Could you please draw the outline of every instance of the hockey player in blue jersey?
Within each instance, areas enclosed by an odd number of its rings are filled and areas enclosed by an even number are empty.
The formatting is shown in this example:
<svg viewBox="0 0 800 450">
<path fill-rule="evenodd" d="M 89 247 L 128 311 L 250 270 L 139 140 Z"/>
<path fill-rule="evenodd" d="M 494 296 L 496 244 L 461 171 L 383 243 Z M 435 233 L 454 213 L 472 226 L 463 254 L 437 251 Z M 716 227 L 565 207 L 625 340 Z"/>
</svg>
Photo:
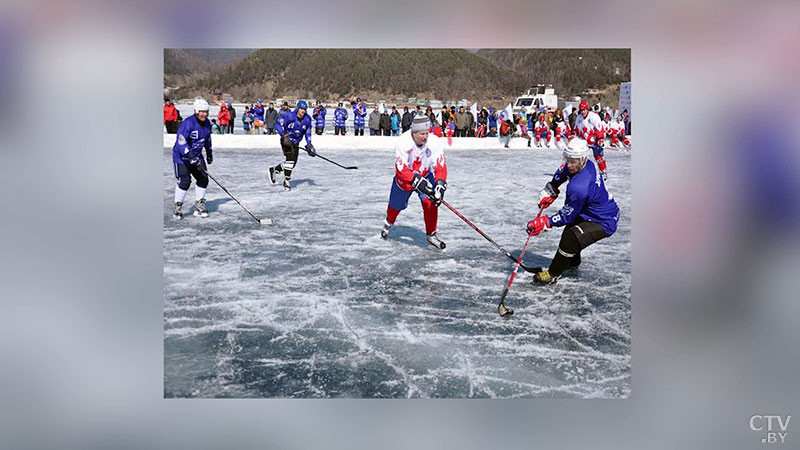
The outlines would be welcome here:
<svg viewBox="0 0 800 450">
<path fill-rule="evenodd" d="M 338 105 L 338 106 L 334 112 L 335 124 L 335 135 L 340 135 L 340 133 L 343 137 L 346 133 L 346 121 L 348 117 L 348 113 L 341 102 Z"/>
<path fill-rule="evenodd" d="M 205 148 L 208 165 L 213 162 L 211 139 L 211 124 L 208 119 L 209 105 L 204 99 L 196 99 L 193 105 L 195 114 L 184 120 L 178 128 L 175 145 L 173 147 L 173 155 L 174 173 L 178 180 L 174 197 L 175 201 L 174 218 L 179 219 L 183 217 L 182 205 L 191 183 L 191 176 L 196 180 L 195 194 L 196 198 L 194 216 L 208 217 L 208 212 L 205 206 L 205 193 L 208 185 L 209 179 L 205 172 L 206 166 L 202 152 Z"/>
<path fill-rule="evenodd" d="M 291 186 L 290 182 L 292 173 L 296 165 L 299 151 L 299 145 L 304 136 L 306 140 L 306 152 L 313 157 L 317 155 L 311 141 L 311 136 L 312 124 L 311 119 L 307 112 L 308 107 L 307 102 L 303 100 L 298 100 L 296 109 L 282 114 L 276 123 L 275 128 L 279 136 L 281 136 L 281 145 L 285 158 L 284 162 L 269 168 L 269 180 L 275 185 L 277 173 L 284 173 L 284 178 L 283 185 L 285 190 L 290 190 Z"/>
<path fill-rule="evenodd" d="M 353 106 L 354 120 L 354 135 L 357 136 L 359 135 L 364 136 L 365 119 L 367 112 L 366 106 L 362 102 L 360 96 L 357 100 L 357 104 Z"/>
<path fill-rule="evenodd" d="M 322 135 L 324 131 L 325 123 L 325 119 L 327 112 L 327 110 L 324 105 L 322 105 L 321 101 L 317 101 L 317 105 L 313 112 L 312 116 L 315 121 L 316 133 L 318 135 Z"/>
<path fill-rule="evenodd" d="M 619 209 L 611 194 L 607 190 L 601 173 L 595 162 L 589 158 L 592 153 L 583 139 L 576 138 L 571 141 L 563 152 L 565 161 L 555 173 L 552 179 L 539 194 L 539 208 L 547 208 L 554 202 L 559 193 L 558 187 L 568 181 L 564 206 L 554 215 L 541 215 L 528 223 L 527 230 L 534 236 L 552 227 L 565 226 L 558 249 L 549 267 L 540 269 L 534 273 L 534 282 L 544 284 L 555 283 L 565 270 L 578 267 L 581 262 L 581 251 L 590 245 L 613 234 L 616 230 L 620 215 Z"/>
</svg>

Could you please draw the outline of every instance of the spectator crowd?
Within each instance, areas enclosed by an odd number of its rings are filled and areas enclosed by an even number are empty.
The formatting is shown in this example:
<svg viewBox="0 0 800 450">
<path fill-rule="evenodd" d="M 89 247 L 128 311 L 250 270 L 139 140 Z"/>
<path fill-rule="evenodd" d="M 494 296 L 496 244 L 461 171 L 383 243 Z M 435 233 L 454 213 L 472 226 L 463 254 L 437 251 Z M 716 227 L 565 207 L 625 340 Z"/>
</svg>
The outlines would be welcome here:
<svg viewBox="0 0 800 450">
<path fill-rule="evenodd" d="M 430 105 L 423 111 L 421 106 L 402 106 L 402 113 L 396 105 L 390 108 L 375 104 L 369 113 L 365 102 L 359 97 L 350 102 L 350 112 L 341 101 L 334 110 L 332 122 L 335 135 L 348 135 L 348 120 L 352 116 L 352 131 L 356 136 L 364 135 L 364 129 L 368 128 L 370 136 L 397 136 L 409 130 L 415 115 L 424 114 L 428 119 L 430 132 L 440 137 L 498 137 L 507 149 L 512 137 L 517 136 L 527 139 L 527 147 L 564 147 L 570 138 L 583 134 L 576 127 L 577 108 L 569 107 L 565 110 L 534 107 L 509 115 L 507 111 L 484 106 L 474 114 L 472 110 L 463 106 L 445 105 L 436 113 Z M 259 100 L 246 106 L 240 119 L 242 128 L 246 134 L 276 134 L 275 125 L 282 114 L 290 111 L 289 103 L 284 101 L 278 109 L 273 101 L 265 105 Z M 601 124 L 596 132 L 609 141 L 611 147 L 630 146 L 627 136 L 631 134 L 630 117 L 626 109 L 620 113 L 609 108 L 603 110 L 596 104 L 592 111 L 601 117 Z M 216 119 L 212 118 L 212 134 L 233 134 L 236 123 L 237 113 L 231 102 L 220 102 Z M 169 98 L 164 99 L 164 125 L 168 134 L 175 134 L 182 119 L 178 110 Z M 318 100 L 311 114 L 315 134 L 320 135 L 325 133 L 328 109 Z"/>
</svg>

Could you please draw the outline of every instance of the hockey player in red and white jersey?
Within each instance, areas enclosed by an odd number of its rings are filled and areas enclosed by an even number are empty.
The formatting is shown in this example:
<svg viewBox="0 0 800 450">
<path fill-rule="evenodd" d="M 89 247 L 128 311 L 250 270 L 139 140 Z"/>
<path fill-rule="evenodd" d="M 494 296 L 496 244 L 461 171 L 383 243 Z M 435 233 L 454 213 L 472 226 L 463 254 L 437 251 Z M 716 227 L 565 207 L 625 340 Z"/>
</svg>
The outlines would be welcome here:
<svg viewBox="0 0 800 450">
<path fill-rule="evenodd" d="M 547 148 L 550 138 L 550 128 L 545 117 L 543 113 L 539 113 L 538 119 L 534 125 L 534 133 L 536 141 L 536 146 L 542 148 Z M 544 138 L 544 144 L 541 143 L 542 138 Z"/>
<path fill-rule="evenodd" d="M 630 148 L 630 141 L 626 135 L 626 128 L 621 115 L 616 117 L 616 120 L 612 120 L 609 126 L 609 133 L 611 137 L 611 146 L 615 147 L 620 143 L 620 139 L 625 148 Z"/>
<path fill-rule="evenodd" d="M 585 140 L 593 152 L 594 158 L 601 172 L 603 179 L 607 179 L 606 171 L 607 167 L 604 158 L 604 147 L 605 128 L 598 114 L 589 110 L 588 102 L 582 101 L 579 105 L 579 114 L 577 115 L 575 123 L 576 133 L 579 137 Z"/>
<path fill-rule="evenodd" d="M 566 148 L 567 144 L 571 138 L 571 131 L 568 124 L 561 115 L 556 114 L 554 118 L 555 126 L 555 145 L 557 148 L 562 150 Z"/>
<path fill-rule="evenodd" d="M 423 115 L 418 115 L 413 118 L 411 129 L 400 135 L 395 146 L 395 165 L 396 173 L 393 179 L 384 227 L 381 231 L 381 238 L 386 238 L 399 213 L 407 207 L 410 196 L 416 191 L 421 201 L 428 243 L 443 250 L 446 244 L 437 237 L 438 215 L 438 207 L 447 188 L 447 170 L 445 156 L 443 150 L 443 140 L 436 136 L 429 134 L 428 118 Z"/>
</svg>

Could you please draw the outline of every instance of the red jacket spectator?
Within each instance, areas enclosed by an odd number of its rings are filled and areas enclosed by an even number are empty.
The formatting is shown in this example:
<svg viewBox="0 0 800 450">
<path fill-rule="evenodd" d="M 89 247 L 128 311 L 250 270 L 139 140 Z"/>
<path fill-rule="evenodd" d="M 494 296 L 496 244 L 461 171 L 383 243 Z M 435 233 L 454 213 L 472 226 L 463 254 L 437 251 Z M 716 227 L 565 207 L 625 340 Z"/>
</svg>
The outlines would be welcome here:
<svg viewBox="0 0 800 450">
<path fill-rule="evenodd" d="M 177 121 L 178 112 L 175 106 L 169 100 L 164 106 L 164 122 L 173 121 Z"/>
<path fill-rule="evenodd" d="M 218 115 L 219 124 L 222 126 L 227 126 L 229 122 L 231 117 L 226 105 L 223 103 L 220 108 Z"/>
<path fill-rule="evenodd" d="M 507 122 L 506 120 L 502 120 L 500 128 L 500 135 L 503 136 L 510 134 L 511 128 L 511 127 Z"/>
</svg>

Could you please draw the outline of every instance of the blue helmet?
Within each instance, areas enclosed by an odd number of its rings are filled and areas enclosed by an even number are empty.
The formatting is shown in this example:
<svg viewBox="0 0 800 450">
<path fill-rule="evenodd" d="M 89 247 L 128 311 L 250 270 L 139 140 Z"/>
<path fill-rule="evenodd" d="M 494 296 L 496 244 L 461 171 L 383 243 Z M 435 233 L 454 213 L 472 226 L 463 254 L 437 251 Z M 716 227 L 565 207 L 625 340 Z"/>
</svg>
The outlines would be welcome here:
<svg viewBox="0 0 800 450">
<path fill-rule="evenodd" d="M 304 100 L 299 100 L 297 103 L 297 109 L 302 109 L 307 110 L 308 108 L 307 102 Z"/>
</svg>

